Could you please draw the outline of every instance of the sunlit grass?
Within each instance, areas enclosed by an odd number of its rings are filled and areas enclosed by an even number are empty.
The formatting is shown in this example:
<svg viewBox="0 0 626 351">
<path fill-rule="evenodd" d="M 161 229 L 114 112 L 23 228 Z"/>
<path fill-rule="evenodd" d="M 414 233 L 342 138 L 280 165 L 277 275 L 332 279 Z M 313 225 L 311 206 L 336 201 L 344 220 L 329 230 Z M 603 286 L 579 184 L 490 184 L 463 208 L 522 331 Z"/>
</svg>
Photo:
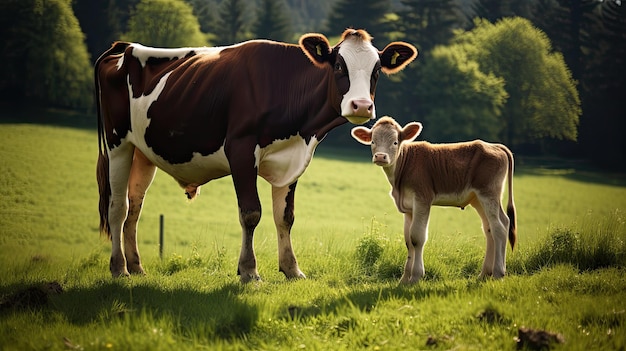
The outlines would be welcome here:
<svg viewBox="0 0 626 351">
<path fill-rule="evenodd" d="M 147 197 L 139 229 L 140 249 L 148 275 L 114 280 L 108 271 L 110 244 L 98 235 L 97 190 L 95 175 L 97 139 L 94 131 L 26 125 L 0 125 L 0 303 L 0 348 L 9 350 L 40 349 L 63 350 L 70 349 L 299 349 L 514 349 L 517 330 L 521 325 L 563 333 L 567 350 L 618 349 L 626 347 L 624 277 L 626 188 L 599 176 L 580 179 L 576 170 L 550 171 L 520 166 L 514 182 L 520 244 L 513 253 L 508 249 L 508 276 L 501 281 L 477 280 L 484 253 L 484 238 L 474 209 L 434 208 L 431 214 L 430 237 L 425 249 L 426 276 L 418 285 L 406 287 L 397 284 L 406 255 L 402 232 L 403 220 L 388 194 L 390 187 L 380 169 L 368 163 L 368 158 L 331 158 L 333 151 L 321 148 L 299 183 L 296 198 L 296 220 L 292 236 L 294 249 L 307 280 L 287 281 L 278 270 L 276 236 L 271 214 L 270 188 L 264 181 L 258 181 L 264 213 L 254 240 L 262 281 L 242 286 L 235 274 L 241 239 L 235 197 L 230 177 L 206 184 L 197 200 L 189 202 L 176 182 L 160 171 Z M 37 307 L 34 298 L 24 299 L 20 292 L 52 282 L 58 282 L 64 291 L 51 294 Z M 158 257 L 159 214 L 165 217 L 164 259 Z M 21 307 L 4 302 L 21 297 Z"/>
</svg>

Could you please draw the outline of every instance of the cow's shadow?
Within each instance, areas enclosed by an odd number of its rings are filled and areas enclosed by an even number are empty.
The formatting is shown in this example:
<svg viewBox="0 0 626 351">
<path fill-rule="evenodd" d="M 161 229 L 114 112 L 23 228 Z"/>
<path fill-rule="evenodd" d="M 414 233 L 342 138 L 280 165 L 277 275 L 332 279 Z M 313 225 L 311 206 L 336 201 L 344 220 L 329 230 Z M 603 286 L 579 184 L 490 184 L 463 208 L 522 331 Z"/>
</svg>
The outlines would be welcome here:
<svg viewBox="0 0 626 351">
<path fill-rule="evenodd" d="M 49 292 L 45 286 L 59 283 L 43 283 L 26 286 L 22 284 L 2 287 L 2 303 L 0 307 L 0 316 L 15 310 L 29 310 L 50 311 L 64 315 L 67 321 L 76 325 L 88 325 L 94 323 L 106 323 L 127 318 L 148 318 L 154 320 L 171 319 L 181 331 L 197 329 L 200 325 L 204 331 L 216 337 L 225 338 L 239 337 L 251 331 L 257 323 L 259 316 L 258 307 L 245 302 L 240 296 L 243 286 L 239 283 L 226 283 L 214 289 L 199 290 L 191 287 L 169 288 L 162 288 L 152 285 L 131 283 L 124 278 L 102 280 L 91 286 L 66 289 L 61 291 Z"/>
</svg>

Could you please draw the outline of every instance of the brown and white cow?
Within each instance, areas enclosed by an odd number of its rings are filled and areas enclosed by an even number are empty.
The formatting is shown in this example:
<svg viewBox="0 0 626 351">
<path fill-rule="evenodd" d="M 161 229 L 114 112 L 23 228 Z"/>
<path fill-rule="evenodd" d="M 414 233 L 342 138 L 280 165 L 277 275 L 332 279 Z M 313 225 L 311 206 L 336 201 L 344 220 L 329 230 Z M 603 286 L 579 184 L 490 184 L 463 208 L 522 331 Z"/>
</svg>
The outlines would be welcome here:
<svg viewBox="0 0 626 351">
<path fill-rule="evenodd" d="M 386 116 L 378 120 L 371 129 L 364 127 L 354 127 L 350 133 L 357 141 L 371 146 L 373 157 L 371 161 L 382 168 L 392 186 L 391 195 L 399 211 L 404 214 L 404 233 L 408 254 L 401 283 L 414 283 L 424 276 L 423 248 L 428 236 L 428 226 L 430 210 L 432 205 L 458 207 L 462 209 L 468 205 L 472 205 L 481 217 L 483 230 L 486 237 L 486 253 L 480 277 L 492 276 L 499 279 L 505 275 L 506 243 L 507 237 L 513 250 L 516 240 L 516 214 L 513 199 L 513 185 L 512 181 L 514 162 L 512 152 L 505 145 L 488 143 L 481 140 L 448 144 L 431 144 L 427 142 L 412 142 L 420 133 L 422 129 L 421 123 L 415 122 L 408 123 L 404 128 L 391 118 Z M 507 214 L 502 210 L 501 200 L 505 180 L 508 180 L 508 195 Z"/>
<path fill-rule="evenodd" d="M 95 66 L 100 152 L 97 169 L 100 192 L 100 229 L 112 238 L 111 272 L 114 277 L 143 272 L 136 240 L 137 225 L 144 197 L 158 168 L 172 176 L 185 190 L 189 198 L 194 198 L 200 186 L 216 178 L 232 175 L 238 203 L 243 238 L 237 272 L 243 282 L 259 279 L 253 245 L 253 234 L 262 214 L 256 180 L 258 174 L 272 185 L 273 211 L 278 236 L 279 268 L 288 278 L 306 277 L 299 268 L 291 244 L 290 233 L 294 220 L 294 195 L 298 178 L 306 169 L 318 144 L 330 130 L 348 121 L 359 124 L 375 118 L 374 94 L 380 70 L 388 75 L 400 71 L 418 55 L 414 46 L 401 42 L 393 42 L 380 51 L 373 46 L 369 34 L 362 30 L 349 29 L 344 32 L 340 42 L 334 46 L 321 34 L 308 34 L 301 37 L 298 45 L 261 40 L 255 40 L 224 47 L 163 49 L 122 42 L 116 43 L 97 60 Z"/>
</svg>

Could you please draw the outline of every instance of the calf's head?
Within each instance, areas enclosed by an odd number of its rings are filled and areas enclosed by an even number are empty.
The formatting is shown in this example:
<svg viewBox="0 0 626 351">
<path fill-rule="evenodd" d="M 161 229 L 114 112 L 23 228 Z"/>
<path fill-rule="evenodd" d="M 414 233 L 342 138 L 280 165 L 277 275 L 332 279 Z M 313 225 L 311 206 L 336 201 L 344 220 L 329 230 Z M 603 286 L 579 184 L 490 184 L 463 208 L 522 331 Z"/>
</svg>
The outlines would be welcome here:
<svg viewBox="0 0 626 351">
<path fill-rule="evenodd" d="M 347 29 L 343 34 L 340 42 L 332 48 L 326 37 L 320 34 L 307 34 L 301 37 L 299 42 L 303 51 L 316 66 L 332 68 L 334 75 L 334 86 L 329 93 L 329 98 L 340 113 L 344 117 L 353 124 L 362 124 L 376 117 L 374 102 L 375 89 L 381 69 L 384 74 L 393 74 L 401 70 L 417 57 L 418 51 L 413 45 L 402 42 L 393 42 L 380 51 L 373 46 L 371 36 L 364 30 Z"/>
<path fill-rule="evenodd" d="M 372 154 L 373 155 L 372 162 L 379 166 L 386 167 L 393 166 L 397 159 L 399 150 L 403 142 L 414 140 L 420 133 L 422 129 L 421 123 L 417 122 L 411 122 L 402 127 L 392 118 L 385 116 L 378 120 L 371 129 L 364 127 L 356 127 L 352 129 L 351 134 L 353 138 L 363 144 L 371 146 Z"/>
</svg>

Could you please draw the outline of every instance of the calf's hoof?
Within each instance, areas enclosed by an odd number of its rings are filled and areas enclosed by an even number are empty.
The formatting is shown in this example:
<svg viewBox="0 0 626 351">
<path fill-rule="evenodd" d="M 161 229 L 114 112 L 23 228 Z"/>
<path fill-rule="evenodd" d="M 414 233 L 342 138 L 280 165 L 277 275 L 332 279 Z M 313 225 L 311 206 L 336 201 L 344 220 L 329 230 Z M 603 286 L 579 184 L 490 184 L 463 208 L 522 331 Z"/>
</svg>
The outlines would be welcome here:
<svg viewBox="0 0 626 351">
<path fill-rule="evenodd" d="M 285 270 L 281 268 L 281 269 L 278 270 L 283 273 L 288 280 L 305 279 L 306 279 L 306 275 L 296 267 L 291 269 Z"/>
</svg>

